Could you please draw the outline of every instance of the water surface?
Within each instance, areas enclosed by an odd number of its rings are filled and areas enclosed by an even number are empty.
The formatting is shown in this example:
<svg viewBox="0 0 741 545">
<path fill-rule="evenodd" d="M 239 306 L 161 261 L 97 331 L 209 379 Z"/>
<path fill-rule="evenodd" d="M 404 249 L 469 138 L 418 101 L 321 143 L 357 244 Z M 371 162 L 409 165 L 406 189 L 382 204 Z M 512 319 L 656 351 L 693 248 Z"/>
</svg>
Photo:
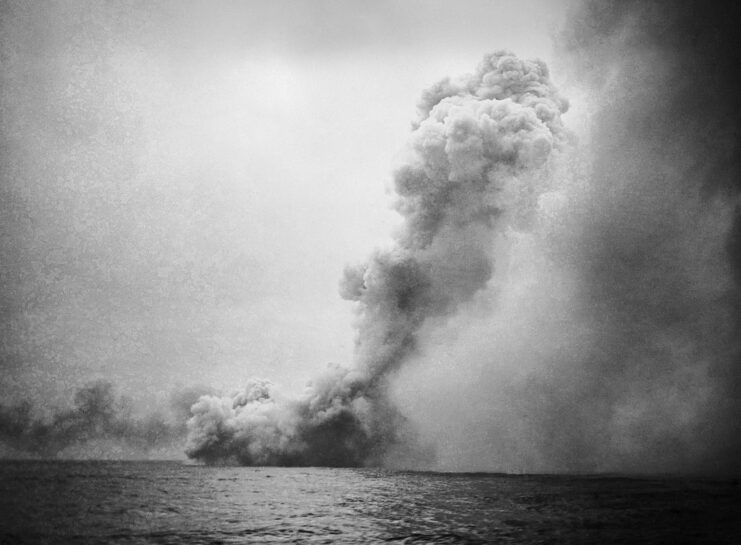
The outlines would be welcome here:
<svg viewBox="0 0 741 545">
<path fill-rule="evenodd" d="M 449 474 L 389 471 L 370 469 L 206 467 L 169 462 L 31 462 L 0 462 L 0 543 L 124 543 L 128 544 L 341 543 L 738 543 L 741 535 L 741 487 L 734 480 L 551 476 L 515 476 L 484 474 Z"/>
</svg>

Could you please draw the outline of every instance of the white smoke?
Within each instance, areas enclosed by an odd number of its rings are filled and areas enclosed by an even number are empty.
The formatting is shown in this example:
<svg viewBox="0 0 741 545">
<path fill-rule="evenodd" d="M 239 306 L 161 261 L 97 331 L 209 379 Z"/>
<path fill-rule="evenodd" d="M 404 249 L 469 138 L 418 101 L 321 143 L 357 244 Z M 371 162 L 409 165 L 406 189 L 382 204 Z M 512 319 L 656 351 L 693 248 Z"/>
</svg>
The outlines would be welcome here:
<svg viewBox="0 0 741 545">
<path fill-rule="evenodd" d="M 569 107 L 550 82 L 547 68 L 543 62 L 522 60 L 508 52 L 502 51 L 486 56 L 475 73 L 455 80 L 446 79 L 424 92 L 418 108 L 419 116 L 409 141 L 406 162 L 395 172 L 396 208 L 405 220 L 392 249 L 376 251 L 366 263 L 346 269 L 340 288 L 342 296 L 357 303 L 356 359 L 353 368 L 331 367 L 312 383 L 298 399 L 285 398 L 266 381 L 252 381 L 244 390 L 226 398 L 204 396 L 192 407 L 187 455 L 208 462 L 234 462 L 250 465 L 358 465 L 381 462 L 406 436 L 403 419 L 387 398 L 388 379 L 416 350 L 420 327 L 431 319 L 448 316 L 486 286 L 492 275 L 494 241 L 500 233 L 527 228 L 532 222 L 539 196 L 548 190 L 547 162 L 566 137 L 559 117 Z"/>
</svg>

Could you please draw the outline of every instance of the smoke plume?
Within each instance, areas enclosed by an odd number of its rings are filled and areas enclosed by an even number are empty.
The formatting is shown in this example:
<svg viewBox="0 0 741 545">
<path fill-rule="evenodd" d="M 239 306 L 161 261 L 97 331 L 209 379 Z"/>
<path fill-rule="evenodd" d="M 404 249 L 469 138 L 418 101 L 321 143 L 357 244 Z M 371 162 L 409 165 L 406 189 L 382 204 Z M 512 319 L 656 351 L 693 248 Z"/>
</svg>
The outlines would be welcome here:
<svg viewBox="0 0 741 545">
<path fill-rule="evenodd" d="M 419 335 L 420 352 L 401 375 L 394 393 L 401 410 L 419 426 L 420 433 L 438 445 L 438 463 L 442 468 L 543 472 L 739 472 L 741 432 L 740 368 L 741 209 L 739 205 L 739 11 L 735 3 L 701 4 L 697 2 L 586 2 L 573 11 L 560 42 L 563 71 L 583 97 L 569 122 L 577 133 L 578 143 L 558 165 L 549 190 L 539 197 L 532 230 L 506 235 L 495 251 L 501 265 L 486 290 L 440 329 Z"/>
<path fill-rule="evenodd" d="M 395 171 L 396 208 L 405 220 L 391 249 L 375 252 L 366 263 L 346 269 L 340 288 L 343 297 L 356 303 L 357 317 L 356 361 L 351 368 L 331 367 L 295 399 L 286 398 L 268 382 L 256 380 L 232 397 L 203 396 L 191 409 L 187 455 L 210 463 L 233 462 L 248 465 L 303 465 L 352 466 L 381 463 L 404 446 L 410 433 L 387 395 L 390 377 L 417 351 L 419 331 L 427 324 L 442 321 L 486 287 L 492 275 L 494 241 L 503 233 L 530 227 L 540 194 L 548 189 L 547 163 L 553 151 L 566 140 L 560 117 L 568 105 L 552 86 L 544 62 L 525 61 L 504 50 L 485 57 L 474 74 L 456 79 L 445 79 L 423 93 L 404 163 Z"/>
<path fill-rule="evenodd" d="M 85 458 L 96 457 L 137 458 L 170 457 L 181 450 L 186 431 L 185 425 L 191 405 L 208 390 L 201 388 L 183 389 L 172 394 L 169 405 L 169 411 L 140 413 L 129 399 L 119 395 L 113 385 L 106 381 L 96 381 L 81 387 L 75 394 L 71 408 L 60 410 L 47 417 L 37 414 L 38 410 L 29 402 L 6 406 L 0 403 L 0 452 L 3 457 L 38 457 Z"/>
</svg>

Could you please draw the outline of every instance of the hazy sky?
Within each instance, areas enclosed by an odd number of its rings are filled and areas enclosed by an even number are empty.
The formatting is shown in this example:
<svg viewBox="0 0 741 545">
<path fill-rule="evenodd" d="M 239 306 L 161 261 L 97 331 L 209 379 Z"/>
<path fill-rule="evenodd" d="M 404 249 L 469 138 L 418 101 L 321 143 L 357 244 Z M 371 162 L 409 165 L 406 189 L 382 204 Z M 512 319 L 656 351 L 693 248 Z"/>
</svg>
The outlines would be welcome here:
<svg viewBox="0 0 741 545">
<path fill-rule="evenodd" d="M 128 417 L 112 390 L 162 407 L 173 391 L 180 435 L 190 406 L 207 385 L 221 395 L 201 399 L 189 429 L 191 448 L 240 448 L 256 438 L 249 416 L 272 409 L 268 438 L 293 415 L 297 423 L 288 435 L 304 446 L 304 417 L 339 410 L 366 439 L 363 414 L 394 429 L 370 439 L 404 433 L 404 417 L 421 441 L 398 440 L 422 449 L 400 464 L 417 468 L 513 471 L 740 471 L 741 445 L 741 282 L 740 11 L 738 3 L 662 0 L 287 2 L 33 2 L 0 0 L 0 313 L 0 430 L 21 450 L 56 453 L 102 424 L 118 429 Z M 57 412 L 39 451 L 29 406 L 48 410 L 72 403 L 74 410 Z M 322 453 L 347 444 L 341 417 L 336 438 L 319 425 L 315 444 Z M 488 123 L 494 98 L 500 113 L 523 106 L 482 138 L 472 118 Z M 526 131 L 535 117 L 559 134 L 553 148 Z M 553 89 L 542 65 L 491 54 L 503 48 L 548 62 Z M 125 425 L 137 439 L 149 434 L 146 420 Z M 405 217 L 392 210 L 394 183 Z M 251 378 L 266 378 L 284 387 L 274 391 Z M 554 151 L 542 166 L 536 160 L 546 148 Z M 462 179 L 484 193 L 454 187 Z M 436 82 L 476 71 L 469 79 Z M 345 366 L 324 372 L 330 361 Z"/>
<path fill-rule="evenodd" d="M 250 377 L 261 376 L 297 390 L 329 361 L 350 364 L 353 348 L 352 305 L 336 294 L 343 266 L 364 259 L 374 247 L 386 244 L 397 220 L 387 190 L 394 162 L 407 137 L 421 90 L 444 76 L 471 72 L 485 52 L 507 47 L 523 57 L 537 56 L 553 64 L 551 33 L 560 25 L 567 2 L 540 1 L 270 2 L 2 2 L 0 49 L 2 53 L 2 236 L 0 240 L 2 324 L 0 392 L 8 401 L 24 397 L 60 402 L 81 384 L 96 378 L 110 379 L 131 395 L 144 397 L 194 383 L 237 389 Z"/>
</svg>

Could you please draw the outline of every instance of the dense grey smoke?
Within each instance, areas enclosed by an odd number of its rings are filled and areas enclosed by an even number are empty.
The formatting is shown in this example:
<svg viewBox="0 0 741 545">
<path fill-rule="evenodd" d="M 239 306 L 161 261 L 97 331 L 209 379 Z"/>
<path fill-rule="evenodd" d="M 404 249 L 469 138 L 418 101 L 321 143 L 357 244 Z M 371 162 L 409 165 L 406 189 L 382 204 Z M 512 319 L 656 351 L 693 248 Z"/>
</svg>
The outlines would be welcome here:
<svg viewBox="0 0 741 545">
<path fill-rule="evenodd" d="M 586 314 L 598 336 L 599 350 L 591 355 L 591 375 L 580 389 L 598 422 L 611 432 L 619 430 L 625 445 L 630 444 L 629 465 L 640 468 L 735 471 L 739 469 L 741 373 L 739 355 L 741 336 L 740 292 L 741 262 L 739 191 L 741 187 L 739 135 L 741 56 L 738 28 L 741 11 L 736 2 L 588 2 L 576 15 L 563 40 L 575 63 L 577 74 L 587 80 L 596 99 L 591 138 L 591 168 L 587 190 L 578 203 L 578 256 Z"/>
<path fill-rule="evenodd" d="M 342 296 L 357 303 L 357 332 L 356 361 L 352 368 L 333 367 L 311 384 L 299 399 L 285 399 L 265 381 L 254 381 L 233 397 L 204 396 L 192 407 L 193 417 L 189 422 L 188 456 L 214 463 L 351 466 L 383 462 L 402 442 L 407 434 L 402 418 L 387 398 L 388 379 L 416 350 L 418 332 L 427 322 L 450 315 L 486 286 L 492 274 L 494 241 L 498 234 L 530 224 L 539 195 L 547 189 L 546 165 L 552 152 L 565 139 L 560 116 L 568 107 L 550 83 L 547 67 L 541 61 L 524 61 L 505 51 L 487 55 L 473 75 L 442 81 L 424 92 L 404 163 L 394 175 L 398 210 L 405 220 L 392 248 L 376 252 L 367 263 L 346 269 L 341 285 Z"/>
<path fill-rule="evenodd" d="M 0 404 L 0 451 L 3 457 L 58 457 L 69 458 L 110 456 L 132 458 L 170 457 L 182 448 L 190 406 L 202 395 L 211 391 L 203 388 L 192 388 L 176 391 L 171 396 L 168 410 L 140 415 L 131 401 L 117 393 L 111 382 L 97 381 L 82 387 L 75 393 L 72 408 L 57 411 L 48 418 L 37 414 L 37 409 L 28 402 L 8 406 Z"/>
<path fill-rule="evenodd" d="M 729 3 L 626 1 L 582 3 L 571 15 L 560 42 L 562 68 L 582 96 L 572 120 L 579 139 L 570 159 L 560 163 L 549 192 L 540 196 L 532 230 L 504 236 L 496 251 L 505 264 L 491 280 L 487 290 L 441 329 L 419 335 L 423 352 L 400 378 L 396 398 L 401 408 L 439 448 L 439 464 L 448 469 L 487 469 L 522 471 L 738 472 L 741 467 L 740 354 L 741 222 L 739 164 L 739 6 Z M 456 392 L 465 392 L 465 404 Z"/>
</svg>

